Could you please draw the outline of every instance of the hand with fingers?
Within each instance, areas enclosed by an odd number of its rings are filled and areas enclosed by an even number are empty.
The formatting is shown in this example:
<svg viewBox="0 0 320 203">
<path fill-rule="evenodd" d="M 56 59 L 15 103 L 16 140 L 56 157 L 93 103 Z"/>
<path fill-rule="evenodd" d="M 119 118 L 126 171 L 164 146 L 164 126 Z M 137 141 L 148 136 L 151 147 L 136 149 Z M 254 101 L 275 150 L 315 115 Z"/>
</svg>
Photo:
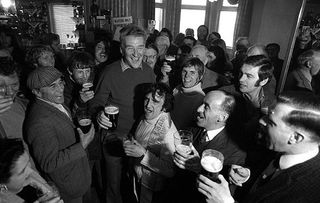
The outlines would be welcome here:
<svg viewBox="0 0 320 203">
<path fill-rule="evenodd" d="M 231 165 L 231 167 L 229 173 L 229 182 L 235 185 L 240 186 L 248 180 L 250 176 L 250 169 L 237 165 Z"/>
<path fill-rule="evenodd" d="M 102 111 L 98 114 L 97 119 L 97 121 L 100 127 L 107 130 L 108 129 L 112 127 L 112 122 L 110 122 L 109 118 L 105 115 L 104 111 Z"/>
<path fill-rule="evenodd" d="M 81 101 L 85 103 L 90 100 L 94 97 L 94 91 L 89 91 L 89 88 L 84 88 L 80 90 L 79 95 L 80 93 L 80 99 L 83 100 Z"/>
<path fill-rule="evenodd" d="M 233 203 L 235 202 L 231 195 L 229 187 L 227 182 L 222 175 L 218 175 L 218 179 L 219 179 L 221 183 L 217 183 L 202 175 L 200 175 L 197 181 L 198 187 L 198 191 L 204 195 L 205 195 L 207 203 Z"/>
<path fill-rule="evenodd" d="M 78 134 L 79 132 L 80 140 L 80 141 L 84 149 L 88 148 L 87 147 L 93 139 L 95 134 L 95 132 L 94 125 L 91 125 L 91 127 L 88 133 L 83 133 L 81 129 L 79 128 L 77 128 Z"/>
<path fill-rule="evenodd" d="M 147 151 L 141 144 L 134 139 L 133 139 L 130 141 L 128 140 L 124 142 L 124 149 L 125 153 L 127 156 L 136 157 L 136 158 L 144 156 Z"/>
<path fill-rule="evenodd" d="M 196 173 L 200 173 L 201 169 L 200 158 L 199 154 L 192 144 L 191 145 L 191 153 L 188 154 L 183 152 L 184 151 L 175 151 L 173 157 L 174 162 L 179 168 L 188 170 L 192 171 Z"/>
<path fill-rule="evenodd" d="M 10 109 L 12 104 L 13 104 L 13 100 L 12 97 L 6 97 L 0 96 L 0 113 L 2 113 Z"/>
</svg>

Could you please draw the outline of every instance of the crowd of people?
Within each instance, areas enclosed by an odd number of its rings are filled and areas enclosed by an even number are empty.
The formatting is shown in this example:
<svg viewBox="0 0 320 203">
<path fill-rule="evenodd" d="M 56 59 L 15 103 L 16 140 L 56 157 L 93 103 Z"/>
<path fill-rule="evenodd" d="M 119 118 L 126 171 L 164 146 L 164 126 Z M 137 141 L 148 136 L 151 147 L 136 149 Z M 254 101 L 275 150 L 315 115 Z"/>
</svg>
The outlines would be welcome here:
<svg viewBox="0 0 320 203">
<path fill-rule="evenodd" d="M 0 30 L 0 203 L 14 202 L 79 203 L 83 202 L 130 203 L 138 202 L 142 203 L 259 202 L 320 202 L 320 176 L 316 175 L 320 168 L 319 154 L 320 132 L 320 99 L 318 95 L 320 62 L 320 50 L 312 47 L 295 46 L 297 55 L 293 57 L 283 93 L 276 97 L 276 90 L 284 61 L 279 58 L 280 47 L 277 43 L 251 45 L 246 36 L 236 40 L 234 57 L 228 54 L 226 44 L 218 32 L 212 32 L 204 25 L 199 26 L 196 40 L 190 28 L 174 37 L 169 29 L 164 28 L 159 32 L 147 34 L 144 29 L 132 24 L 120 29 L 120 41 L 113 40 L 108 33 L 100 33 L 95 38 L 92 49 L 85 51 L 75 50 L 67 57 L 59 47 L 59 36 L 51 33 L 40 37 L 36 44 L 24 51 L 14 33 L 8 26 Z M 204 152 L 210 148 L 223 154 L 223 167 L 216 179 L 210 178 L 202 167 L 201 158 Z M 177 149 L 176 138 L 181 129 L 192 133 L 192 139 L 187 151 Z M 110 116 L 107 110 L 110 106 L 117 109 L 115 118 Z M 85 120 L 88 124 L 86 130 L 81 123 Z"/>
</svg>

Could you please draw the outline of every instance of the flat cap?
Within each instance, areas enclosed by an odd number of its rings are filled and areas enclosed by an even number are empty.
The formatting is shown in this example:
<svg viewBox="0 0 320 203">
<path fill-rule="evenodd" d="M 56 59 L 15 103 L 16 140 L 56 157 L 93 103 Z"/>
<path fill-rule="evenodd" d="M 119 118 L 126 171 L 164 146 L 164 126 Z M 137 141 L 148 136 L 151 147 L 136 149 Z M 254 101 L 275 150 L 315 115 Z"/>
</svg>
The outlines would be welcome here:
<svg viewBox="0 0 320 203">
<path fill-rule="evenodd" d="M 27 85 L 31 90 L 34 89 L 38 89 L 44 87 L 50 86 L 50 84 L 51 84 L 62 76 L 62 73 L 57 70 L 56 68 L 48 66 L 44 67 L 39 67 L 32 71 L 29 75 L 27 81 Z"/>
</svg>

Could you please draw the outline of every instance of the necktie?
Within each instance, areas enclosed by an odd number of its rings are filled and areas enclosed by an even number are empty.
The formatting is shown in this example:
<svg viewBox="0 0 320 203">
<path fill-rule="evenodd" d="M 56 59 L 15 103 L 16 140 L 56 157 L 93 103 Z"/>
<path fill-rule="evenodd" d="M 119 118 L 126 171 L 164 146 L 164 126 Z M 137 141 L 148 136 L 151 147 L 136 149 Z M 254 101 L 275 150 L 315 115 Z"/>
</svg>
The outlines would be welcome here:
<svg viewBox="0 0 320 203">
<path fill-rule="evenodd" d="M 201 136 L 200 141 L 200 143 L 204 143 L 208 141 L 209 140 L 208 137 L 207 131 L 204 129 Z"/>
<path fill-rule="evenodd" d="M 257 187 L 261 186 L 268 182 L 278 175 L 279 170 L 280 172 L 279 163 L 279 158 L 274 159 L 269 165 L 263 172 L 259 180 L 258 179 Z"/>
</svg>

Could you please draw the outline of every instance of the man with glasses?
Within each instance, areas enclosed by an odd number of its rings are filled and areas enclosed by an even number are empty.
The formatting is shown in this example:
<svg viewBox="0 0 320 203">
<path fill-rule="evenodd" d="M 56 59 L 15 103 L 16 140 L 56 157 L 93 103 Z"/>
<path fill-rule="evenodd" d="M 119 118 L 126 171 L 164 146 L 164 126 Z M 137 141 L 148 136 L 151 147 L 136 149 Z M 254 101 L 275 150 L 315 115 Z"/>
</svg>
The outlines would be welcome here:
<svg viewBox="0 0 320 203">
<path fill-rule="evenodd" d="M 119 116 L 117 129 L 110 131 L 104 131 L 105 135 L 104 140 L 104 156 L 106 164 L 106 201 L 109 203 L 122 203 L 122 197 L 120 191 L 120 186 L 123 166 L 122 157 L 124 156 L 122 144 L 122 140 L 127 137 L 135 119 L 139 118 L 143 112 L 143 98 L 144 100 L 143 84 L 155 82 L 155 76 L 152 69 L 146 64 L 142 62 L 145 51 L 146 34 L 143 29 L 134 25 L 129 25 L 121 29 L 120 36 L 122 59 L 111 64 L 105 67 L 98 81 L 94 97 L 90 102 L 90 110 L 93 115 L 97 116 L 97 121 L 101 128 L 107 129 L 113 125 L 104 114 L 103 110 L 106 104 L 112 104 L 119 107 Z"/>
<path fill-rule="evenodd" d="M 65 202 L 82 202 L 82 196 L 88 191 L 91 181 L 91 175 L 87 155 L 85 150 L 94 137 L 94 128 L 92 125 L 89 132 L 85 134 L 79 128 L 75 129 L 69 109 L 64 104 L 64 97 L 63 93 L 65 84 L 61 77 L 62 75 L 58 70 L 52 67 L 40 67 L 31 72 L 28 77 L 27 84 L 36 98 L 32 104 L 28 113 L 24 124 L 26 135 L 26 140 L 30 147 L 31 155 L 39 169 L 40 173 L 43 174 L 45 179 L 53 181 L 60 193 L 62 198 Z M 76 134 L 75 130 L 77 130 L 78 136 Z"/>
</svg>

